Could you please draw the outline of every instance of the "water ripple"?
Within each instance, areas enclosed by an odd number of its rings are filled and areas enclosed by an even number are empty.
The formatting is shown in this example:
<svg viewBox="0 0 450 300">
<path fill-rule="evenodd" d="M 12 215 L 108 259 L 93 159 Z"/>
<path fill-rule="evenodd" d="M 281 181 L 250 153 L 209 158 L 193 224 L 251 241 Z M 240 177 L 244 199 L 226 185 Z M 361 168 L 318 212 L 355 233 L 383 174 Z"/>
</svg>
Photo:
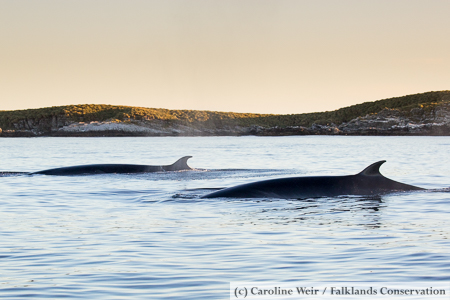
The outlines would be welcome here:
<svg viewBox="0 0 450 300">
<path fill-rule="evenodd" d="M 446 165 L 447 155 L 443 138 L 417 137 L 344 137 L 228 138 L 215 138 L 33 139 L 4 139 L 0 148 L 6 155 L 4 169 L 27 171 L 43 169 L 50 165 L 68 165 L 105 161 L 140 163 L 147 158 L 150 149 L 157 149 L 165 154 L 155 158 L 167 162 L 180 155 L 179 149 L 195 155 L 192 164 L 206 169 L 183 172 L 131 175 L 113 174 L 93 176 L 56 177 L 52 176 L 0 176 L 0 217 L 2 221 L 0 236 L 0 294 L 7 299 L 35 298 L 40 299 L 79 298 L 102 299 L 228 299 L 228 283 L 234 281 L 450 281 L 450 220 L 449 169 Z M 388 159 L 381 173 L 396 180 L 433 189 L 416 193 L 397 193 L 373 197 L 331 197 L 297 200 L 271 199 L 200 199 L 202 195 L 218 188 L 269 178 L 310 175 L 343 175 L 356 173 L 368 164 L 381 159 Z M 415 149 L 413 154 L 404 149 Z M 20 158 L 13 155 L 22 151 Z"/>
</svg>

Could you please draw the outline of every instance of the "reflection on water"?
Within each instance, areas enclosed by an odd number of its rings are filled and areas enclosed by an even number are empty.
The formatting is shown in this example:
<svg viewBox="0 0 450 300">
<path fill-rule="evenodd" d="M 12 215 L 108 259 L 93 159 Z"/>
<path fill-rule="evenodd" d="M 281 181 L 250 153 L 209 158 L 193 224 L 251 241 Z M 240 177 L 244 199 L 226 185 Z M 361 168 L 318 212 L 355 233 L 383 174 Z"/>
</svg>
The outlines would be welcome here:
<svg viewBox="0 0 450 300">
<path fill-rule="evenodd" d="M 0 177 L 15 176 L 24 175 L 29 173 L 26 172 L 21 172 L 5 171 L 0 171 Z"/>
<path fill-rule="evenodd" d="M 262 222 L 269 222 L 280 225 L 294 223 L 299 223 L 309 225 L 313 224 L 318 225 L 346 224 L 346 226 L 365 226 L 371 228 L 380 227 L 382 218 L 383 209 L 386 205 L 383 201 L 381 196 L 360 197 L 354 196 L 355 197 L 342 196 L 344 197 L 327 198 L 329 197 L 295 200 L 259 200 L 249 199 L 240 201 L 272 202 L 281 204 L 275 207 L 263 208 L 253 212 L 253 216 Z"/>
</svg>

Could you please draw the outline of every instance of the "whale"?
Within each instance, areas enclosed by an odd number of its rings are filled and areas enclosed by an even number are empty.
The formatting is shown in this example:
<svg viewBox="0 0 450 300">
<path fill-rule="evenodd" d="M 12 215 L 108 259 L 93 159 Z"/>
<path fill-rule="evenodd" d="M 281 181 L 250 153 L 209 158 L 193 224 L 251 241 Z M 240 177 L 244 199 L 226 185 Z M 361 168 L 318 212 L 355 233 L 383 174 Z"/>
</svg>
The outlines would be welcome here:
<svg viewBox="0 0 450 300">
<path fill-rule="evenodd" d="M 81 165 L 57 168 L 28 173 L 28 175 L 57 175 L 61 176 L 82 175 L 104 174 L 109 173 L 142 173 L 155 172 L 176 171 L 193 170 L 187 165 L 187 160 L 193 156 L 184 156 L 171 165 L 162 165 L 158 166 L 150 165 L 122 164 L 101 164 Z"/>
<path fill-rule="evenodd" d="M 320 176 L 298 177 L 283 178 L 260 181 L 222 189 L 202 196 L 202 198 L 270 198 L 293 199 L 299 199 L 323 197 L 331 197 L 347 195 L 358 195 L 362 196 L 371 195 L 378 195 L 400 191 L 406 191 L 425 190 L 422 188 L 398 182 L 385 177 L 380 172 L 380 166 L 387 161 L 383 160 L 374 163 L 367 167 L 361 172 L 354 175 L 338 176 Z"/>
</svg>

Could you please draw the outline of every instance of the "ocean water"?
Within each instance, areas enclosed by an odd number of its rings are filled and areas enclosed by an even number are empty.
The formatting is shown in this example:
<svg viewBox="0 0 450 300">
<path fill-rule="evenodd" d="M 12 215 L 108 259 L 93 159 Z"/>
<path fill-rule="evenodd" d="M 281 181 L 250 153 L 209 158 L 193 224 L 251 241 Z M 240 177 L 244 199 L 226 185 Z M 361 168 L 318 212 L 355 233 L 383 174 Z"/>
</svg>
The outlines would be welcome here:
<svg viewBox="0 0 450 300">
<path fill-rule="evenodd" d="M 229 282 L 234 281 L 282 282 L 361 281 L 450 281 L 450 162 L 449 157 L 450 137 L 375 137 L 294 136 L 290 137 L 160 137 L 100 138 L 0 138 L 0 171 L 28 172 L 64 166 L 98 163 L 122 163 L 160 165 L 169 164 L 186 155 L 192 155 L 189 164 L 194 171 L 141 174 L 111 174 L 87 176 L 33 176 L 4 173 L 0 178 L 0 298 L 11 299 L 33 298 L 40 299 L 229 299 Z M 215 189 L 269 178 L 322 175 L 345 175 L 357 173 L 377 160 L 387 160 L 380 170 L 388 178 L 429 189 L 428 191 L 398 193 L 369 197 L 347 196 L 298 200 L 270 199 L 203 199 L 199 198 Z"/>
</svg>

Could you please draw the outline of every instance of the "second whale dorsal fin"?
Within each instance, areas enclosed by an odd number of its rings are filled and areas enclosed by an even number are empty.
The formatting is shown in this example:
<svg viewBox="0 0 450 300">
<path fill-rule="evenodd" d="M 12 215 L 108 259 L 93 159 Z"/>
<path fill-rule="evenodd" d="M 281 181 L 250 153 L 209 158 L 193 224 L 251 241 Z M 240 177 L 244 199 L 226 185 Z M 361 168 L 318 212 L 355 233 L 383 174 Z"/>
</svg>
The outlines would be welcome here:
<svg viewBox="0 0 450 300">
<path fill-rule="evenodd" d="M 174 171 L 186 170 L 190 170 L 193 168 L 190 168 L 187 164 L 187 160 L 190 158 L 192 158 L 192 156 L 184 156 L 174 163 L 172 165 L 168 166 L 167 170 Z"/>
<path fill-rule="evenodd" d="M 374 176 L 378 175 L 382 176 L 382 175 L 379 170 L 380 166 L 384 163 L 387 161 L 386 160 L 382 160 L 374 163 L 365 168 L 365 169 L 358 174 L 359 175 Z"/>
</svg>

